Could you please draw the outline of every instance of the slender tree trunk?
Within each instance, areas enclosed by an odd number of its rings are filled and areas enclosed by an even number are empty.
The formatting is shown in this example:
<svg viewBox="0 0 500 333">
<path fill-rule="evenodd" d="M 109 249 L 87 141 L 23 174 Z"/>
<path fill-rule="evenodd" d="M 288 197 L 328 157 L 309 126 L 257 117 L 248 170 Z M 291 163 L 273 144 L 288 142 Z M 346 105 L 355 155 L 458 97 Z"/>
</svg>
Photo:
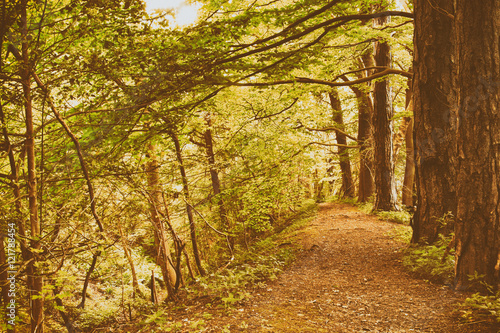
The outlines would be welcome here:
<svg viewBox="0 0 500 333">
<path fill-rule="evenodd" d="M 402 192 L 402 205 L 413 210 L 414 204 L 415 167 L 414 157 L 413 122 L 413 117 L 405 117 L 404 120 L 407 124 L 405 136 L 405 171 Z M 408 78 L 408 87 L 406 91 L 405 108 L 407 112 L 413 112 L 413 80 Z"/>
<path fill-rule="evenodd" d="M 161 268 L 163 277 L 170 297 L 173 297 L 177 276 L 170 254 L 170 246 L 167 241 L 166 236 L 166 232 L 164 224 L 161 220 L 160 215 L 160 211 L 162 208 L 162 201 L 161 187 L 159 177 L 159 166 L 156 155 L 156 147 L 152 144 L 148 144 L 148 156 L 149 160 L 146 164 L 146 173 L 148 185 L 149 204 L 151 220 L 154 228 L 155 243 L 157 253 L 155 258 L 157 263 Z"/>
<path fill-rule="evenodd" d="M 25 114 L 26 138 L 26 145 L 28 184 L 29 219 L 31 232 L 30 235 L 31 239 L 30 244 L 31 249 L 36 251 L 41 249 L 40 240 L 40 226 L 38 217 L 37 200 L 37 188 L 35 147 L 31 91 L 31 66 L 28 51 L 27 0 L 21 0 L 21 22 L 22 50 L 22 57 L 21 78 L 23 90 Z M 36 265 L 37 259 L 37 254 L 29 250 L 28 260 L 33 259 L 27 266 L 27 285 L 29 290 L 30 300 L 31 333 L 44 333 L 43 320 L 43 310 L 44 304 L 42 292 L 43 284 L 43 279 Z M 35 300 L 32 296 L 36 296 Z"/>
<path fill-rule="evenodd" d="M 367 202 L 374 193 L 373 160 L 373 128 L 372 124 L 373 106 L 373 102 L 367 85 L 366 90 L 353 86 L 350 87 L 356 96 L 358 109 L 358 142 L 360 146 L 359 152 L 360 156 L 359 167 L 359 179 L 358 202 Z M 362 55 L 360 63 L 360 68 L 365 67 L 374 67 L 372 52 L 368 51 Z M 370 73 L 359 72 L 358 78 L 362 78 L 369 75 Z"/>
<path fill-rule="evenodd" d="M 452 221 L 445 226 L 441 223 L 441 219 L 449 212 L 456 215 L 456 147 L 457 115 L 453 107 L 456 103 L 454 80 L 456 70 L 454 65 L 453 18 L 448 17 L 454 13 L 453 4 L 454 0 L 416 0 L 414 8 L 415 15 L 414 58 L 414 80 L 413 85 L 415 162 L 416 170 L 415 179 L 417 192 L 416 197 L 416 211 L 414 215 L 412 243 L 434 243 L 438 238 L 439 233 L 447 234 L 453 230 Z"/>
<path fill-rule="evenodd" d="M 26 261 L 31 257 L 26 241 L 26 234 L 24 222 L 25 219 L 22 210 L 22 200 L 19 183 L 18 168 L 13 148 L 10 141 L 4 112 L 2 103 L 0 103 L 0 117 L 3 139 L 6 146 L 11 174 L 11 186 L 13 190 L 14 200 L 15 222 L 15 227 L 21 249 L 22 258 Z M 8 287 L 7 283 L 2 289 L 5 307 L 10 302 L 11 298 L 8 294 Z M 26 151 L 24 146 L 20 154 L 19 160 L 23 162 Z M 9 326 L 14 328 L 8 328 L 6 333 L 15 333 L 15 326 Z M 7 282 L 7 270 L 4 275 L 0 278 L 2 282 Z M 4 32 L 3 28 L 0 28 L 2 30 L 0 38 L 3 43 Z M 3 65 L 2 59 L 0 59 L 0 72 L 2 71 Z M 5 15 L 5 3 L 4 1 L 2 15 Z M 3 247 L 0 251 L 4 251 Z"/>
<path fill-rule="evenodd" d="M 500 282 L 499 274 L 500 258 L 500 2 L 496 0 L 456 0 L 455 22 L 458 66 L 457 85 L 459 107 L 458 114 L 458 161 L 457 194 L 458 200 L 455 238 L 456 242 L 456 288 L 460 290 L 471 287 L 470 275 L 484 275 L 484 281 L 497 289 Z"/>
<path fill-rule="evenodd" d="M 124 236 L 120 223 L 118 223 L 118 227 L 122 241 L 122 242 L 124 253 L 130 266 L 132 278 L 133 293 L 132 298 L 136 299 L 135 298 L 136 295 L 141 295 L 141 292 L 139 288 L 139 285 L 135 268 L 135 265 L 132 257 L 127 243 L 127 239 Z"/>
<path fill-rule="evenodd" d="M 76 330 L 69 314 L 64 310 L 63 311 L 64 305 L 62 299 L 58 296 L 60 292 L 60 291 L 59 287 L 57 287 L 53 289 L 54 300 L 55 304 L 61 308 L 57 311 L 59 311 L 59 314 L 62 318 L 67 329 L 68 333 L 75 333 L 80 332 L 80 330 Z"/>
<path fill-rule="evenodd" d="M 313 174 L 313 182 L 314 198 L 317 203 L 323 202 L 324 201 L 323 190 L 323 183 L 319 177 L 318 169 L 316 167 Z"/>
<path fill-rule="evenodd" d="M 5 306 L 10 302 L 9 291 L 9 283 L 8 276 L 7 272 L 9 267 L 8 265 L 7 258 L 5 251 L 4 240 L 5 239 L 4 234 L 0 234 L 0 277 L 1 295 L 2 301 L 1 303 L 5 311 Z M 8 314 L 8 311 L 4 312 Z"/>
<path fill-rule="evenodd" d="M 193 214 L 193 209 L 190 204 L 190 196 L 187 175 L 184 167 L 180 144 L 180 143 L 176 134 L 172 132 L 168 133 L 172 139 L 174 143 L 177 160 L 179 164 L 179 168 L 183 185 L 184 198 L 186 202 L 186 209 L 189 223 L 191 240 L 194 258 L 197 267 L 200 275 L 205 276 L 205 271 L 202 265 L 201 260 L 199 253 L 198 247 L 196 227 Z"/>
<path fill-rule="evenodd" d="M 394 145 L 394 163 L 395 169 L 398 164 L 400 151 L 403 143 L 407 141 L 407 131 L 412 117 L 405 116 L 402 120 L 398 130 L 397 134 L 395 134 L 393 139 Z M 408 87 L 405 93 L 405 112 L 413 112 L 412 91 L 413 90 L 412 85 L 412 78 L 407 80 Z M 411 68 L 410 71 L 414 71 Z"/>
<path fill-rule="evenodd" d="M 413 207 L 413 193 L 415 173 L 414 153 L 413 134 L 413 119 L 410 118 L 406 131 L 406 162 L 402 193 L 402 204 L 407 207 Z"/>
<path fill-rule="evenodd" d="M 404 142 L 406 141 L 406 135 L 409 123 L 410 123 L 411 117 L 403 117 L 403 118 L 398 129 L 398 132 L 394 135 L 393 140 L 394 145 L 393 154 L 394 167 L 395 169 L 399 162 L 399 155 Z"/>
<path fill-rule="evenodd" d="M 392 133 L 393 132 L 392 123 L 393 112 L 391 94 L 391 90 L 388 78 L 375 82 L 374 91 L 374 150 L 375 172 L 376 199 L 374 209 L 387 211 L 396 210 L 396 199 L 397 201 L 394 174 Z M 391 60 L 390 47 L 387 42 L 379 41 L 375 43 L 375 53 L 374 57 L 376 66 L 391 67 Z M 374 20 L 376 25 L 380 26 L 387 22 L 387 18 L 379 18 Z"/>
<path fill-rule="evenodd" d="M 348 148 L 344 146 L 347 145 L 347 139 L 345 135 L 339 131 L 335 131 L 336 136 L 336 140 L 339 145 L 344 145 L 338 147 L 339 158 L 339 162 L 342 174 L 342 192 L 345 197 L 351 197 L 351 198 L 355 196 L 355 190 L 352 175 L 350 162 Z M 333 117 L 333 121 L 337 124 L 334 125 L 344 131 L 344 126 L 341 102 L 339 98 L 338 91 L 335 89 L 329 93 L 330 102 L 332 109 Z"/>
<path fill-rule="evenodd" d="M 209 167 L 213 191 L 216 198 L 217 205 L 219 210 L 220 219 L 221 223 L 221 227 L 230 232 L 231 228 L 227 215 L 223 199 L 220 196 L 221 192 L 221 188 L 219 176 L 215 160 L 215 155 L 213 145 L 213 139 L 211 129 L 212 123 L 209 115 L 207 115 L 206 120 L 208 126 L 204 134 L 204 140 Z"/>
</svg>

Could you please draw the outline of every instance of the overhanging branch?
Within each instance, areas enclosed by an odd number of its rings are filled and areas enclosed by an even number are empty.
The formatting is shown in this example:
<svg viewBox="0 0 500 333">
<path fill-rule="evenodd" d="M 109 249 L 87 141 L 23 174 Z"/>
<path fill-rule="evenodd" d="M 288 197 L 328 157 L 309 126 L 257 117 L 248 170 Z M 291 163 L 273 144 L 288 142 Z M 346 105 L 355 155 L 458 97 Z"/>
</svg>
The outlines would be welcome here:
<svg viewBox="0 0 500 333">
<path fill-rule="evenodd" d="M 300 32 L 271 44 L 224 59 L 215 62 L 215 65 L 219 65 L 240 59 L 248 56 L 266 51 L 277 47 L 289 42 L 300 38 L 322 28 L 330 30 L 329 26 L 340 21 L 342 25 L 352 21 L 361 20 L 365 20 L 382 17 L 391 16 L 399 16 L 413 18 L 413 14 L 399 11 L 386 11 L 384 12 L 370 14 L 348 15 L 330 19 L 308 28 Z M 260 41 L 256 42 L 250 45 L 257 45 L 278 37 L 283 35 L 288 29 L 288 27 L 276 34 Z M 304 20 L 304 18 L 299 20 Z"/>
<path fill-rule="evenodd" d="M 401 70 L 389 68 L 382 71 L 361 79 L 344 81 L 345 82 L 338 82 L 316 79 L 307 78 L 301 77 L 295 77 L 294 79 L 273 81 L 269 82 L 248 82 L 244 83 L 240 82 L 234 82 L 220 83 L 216 85 L 229 86 L 237 86 L 262 87 L 286 84 L 305 83 L 326 85 L 332 87 L 357 85 L 358 84 L 371 81 L 385 76 L 393 74 L 400 75 L 410 78 L 413 76 L 413 73 Z M 338 76 L 342 78 L 342 75 Z"/>
</svg>

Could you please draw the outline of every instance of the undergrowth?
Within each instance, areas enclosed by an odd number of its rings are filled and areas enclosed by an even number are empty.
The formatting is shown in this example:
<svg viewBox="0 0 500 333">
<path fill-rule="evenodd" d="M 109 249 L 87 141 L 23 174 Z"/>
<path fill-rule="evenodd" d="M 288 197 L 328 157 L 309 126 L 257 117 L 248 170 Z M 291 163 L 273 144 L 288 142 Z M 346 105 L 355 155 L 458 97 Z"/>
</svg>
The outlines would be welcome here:
<svg viewBox="0 0 500 333">
<path fill-rule="evenodd" d="M 378 216 L 380 220 L 383 220 L 406 225 L 410 225 L 411 214 L 408 210 L 388 211 L 384 211 L 374 210 L 373 198 L 366 202 L 357 202 L 355 198 L 343 198 L 335 197 L 330 200 L 337 202 L 341 202 L 351 204 L 358 207 L 359 210 L 364 213 L 370 215 L 374 215 Z"/>
<path fill-rule="evenodd" d="M 201 278 L 198 281 L 197 293 L 217 295 L 226 307 L 249 298 L 249 294 L 244 290 L 250 287 L 258 287 L 262 288 L 266 286 L 266 281 L 271 281 L 276 279 L 278 274 L 293 260 L 295 256 L 296 248 L 292 238 L 310 219 L 315 216 L 317 207 L 315 203 L 311 201 L 303 204 L 302 209 L 291 214 L 276 227 L 277 232 L 264 239 L 257 241 L 247 249 L 239 248 L 235 250 L 233 261 L 223 269 Z"/>
<path fill-rule="evenodd" d="M 465 300 L 465 302 L 460 305 L 461 309 L 461 317 L 466 321 L 475 321 L 484 319 L 489 320 L 487 319 L 493 320 L 500 323 L 500 291 L 492 295 L 483 295 L 479 293 L 475 293 L 470 297 Z"/>
<path fill-rule="evenodd" d="M 185 298 L 181 301 L 187 304 L 191 304 L 197 300 L 204 300 L 205 304 L 189 319 L 176 320 L 174 314 L 176 309 L 185 309 L 187 305 L 176 304 L 168 309 L 159 309 L 146 316 L 142 321 L 143 328 L 148 332 L 184 332 L 188 330 L 202 330 L 206 321 L 213 316 L 213 312 L 229 310 L 251 298 L 251 290 L 257 288 L 265 288 L 268 282 L 276 279 L 281 271 L 293 260 L 298 249 L 293 239 L 294 235 L 316 215 L 317 205 L 312 201 L 306 201 L 298 211 L 293 212 L 279 222 L 275 227 L 275 233 L 261 240 L 257 240 L 247 248 L 238 245 L 234 250 L 234 258 L 226 265 L 203 277 L 198 278 L 195 283 L 185 288 Z"/>
<path fill-rule="evenodd" d="M 375 216 L 376 215 L 382 220 L 393 222 L 406 225 L 409 225 L 410 223 L 411 214 L 407 211 L 406 210 L 403 210 L 399 211 L 374 211 Z"/>
<path fill-rule="evenodd" d="M 435 244 L 429 245 L 422 245 L 412 244 L 403 252 L 403 264 L 411 271 L 423 278 L 434 282 L 446 284 L 451 284 L 454 277 L 454 266 L 455 262 L 454 251 L 452 248 L 446 254 L 446 250 L 452 239 L 452 235 L 446 237 L 442 235 L 439 235 L 439 239 Z"/>
<path fill-rule="evenodd" d="M 474 284 L 479 284 L 484 292 L 478 292 L 469 297 L 462 303 L 460 305 L 461 318 L 467 322 L 482 321 L 494 321 L 500 324 L 500 290 L 495 291 L 493 287 L 483 281 L 484 276 L 480 275 L 476 273 L 473 275 L 469 276 L 469 280 Z"/>
</svg>

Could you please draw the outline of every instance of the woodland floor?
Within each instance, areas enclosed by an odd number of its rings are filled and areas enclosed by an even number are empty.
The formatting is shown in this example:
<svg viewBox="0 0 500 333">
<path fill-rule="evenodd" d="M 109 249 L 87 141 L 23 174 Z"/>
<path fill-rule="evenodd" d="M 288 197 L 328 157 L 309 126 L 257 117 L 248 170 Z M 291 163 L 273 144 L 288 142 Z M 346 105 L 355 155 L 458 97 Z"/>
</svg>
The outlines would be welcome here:
<svg viewBox="0 0 500 333">
<path fill-rule="evenodd" d="M 405 332 L 499 332 L 499 327 L 487 322 L 464 323 L 456 312 L 457 304 L 465 299 L 468 295 L 456 292 L 446 286 L 434 284 L 414 276 L 406 271 L 401 262 L 402 250 L 406 245 L 392 235 L 391 231 L 402 226 L 381 220 L 377 217 L 364 214 L 351 205 L 336 203 L 321 204 L 317 217 L 295 237 L 302 247 L 298 257 L 275 281 L 267 283 L 267 289 L 255 289 L 250 300 L 242 304 L 235 305 L 233 309 L 216 314 L 205 322 L 202 330 L 196 329 L 191 332 Z"/>
</svg>

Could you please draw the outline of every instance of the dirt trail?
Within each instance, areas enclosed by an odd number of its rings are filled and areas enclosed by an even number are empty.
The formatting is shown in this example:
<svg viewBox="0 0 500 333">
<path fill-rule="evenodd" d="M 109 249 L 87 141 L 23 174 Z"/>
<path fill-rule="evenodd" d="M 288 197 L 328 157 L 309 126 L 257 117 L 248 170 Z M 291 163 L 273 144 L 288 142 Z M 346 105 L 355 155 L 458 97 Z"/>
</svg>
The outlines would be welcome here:
<svg viewBox="0 0 500 333">
<path fill-rule="evenodd" d="M 495 328 L 478 324 L 460 324 L 453 312 L 456 303 L 464 298 L 463 294 L 457 293 L 444 286 L 434 285 L 412 276 L 406 272 L 400 261 L 402 249 L 405 245 L 391 237 L 390 232 L 397 226 L 362 213 L 352 206 L 344 204 L 322 204 L 317 217 L 298 237 L 303 248 L 302 255 L 275 281 L 269 284 L 267 290 L 260 291 L 246 304 L 239 306 L 227 316 L 215 318 L 209 323 L 208 331 L 219 332 L 229 325 L 230 332 L 447 332 L 498 332 Z"/>
</svg>

